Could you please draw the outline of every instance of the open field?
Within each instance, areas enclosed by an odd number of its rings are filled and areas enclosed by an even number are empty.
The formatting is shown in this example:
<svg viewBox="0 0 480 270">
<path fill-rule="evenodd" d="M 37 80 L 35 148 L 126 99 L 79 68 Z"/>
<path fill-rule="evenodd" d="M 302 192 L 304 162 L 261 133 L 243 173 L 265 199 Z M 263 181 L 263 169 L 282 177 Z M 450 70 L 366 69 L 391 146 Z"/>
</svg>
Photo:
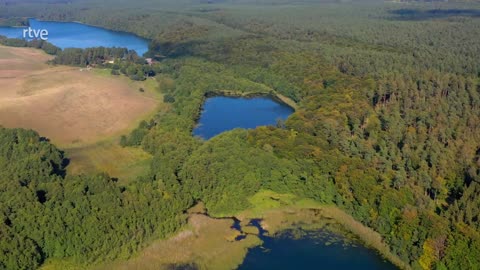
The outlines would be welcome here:
<svg viewBox="0 0 480 270">
<path fill-rule="evenodd" d="M 66 154 L 70 160 L 70 164 L 67 168 L 68 173 L 75 175 L 89 173 L 97 173 L 104 172 L 108 173 L 111 177 L 118 178 L 121 183 L 126 183 L 149 171 L 149 168 L 152 157 L 140 148 L 128 147 L 121 147 L 116 139 L 112 139 L 99 142 L 94 144 L 78 147 L 66 148 Z"/>
<path fill-rule="evenodd" d="M 65 150 L 70 163 L 67 169 L 72 174 L 94 173 L 105 172 L 121 181 L 128 181 L 148 170 L 151 156 L 139 148 L 123 148 L 118 145 L 118 136 L 125 134 L 138 125 L 140 121 L 149 117 L 159 109 L 166 109 L 166 105 L 161 101 L 162 97 L 156 88 L 156 81 L 134 82 L 125 77 L 113 77 L 108 70 L 95 69 L 87 71 L 79 68 L 60 66 L 53 67 L 45 63 L 52 57 L 39 50 L 24 48 L 0 47 L 0 118 L 0 125 L 7 127 L 17 127 L 34 129 L 42 136 L 46 137 Z M 143 88 L 146 92 L 140 92 L 138 88 Z"/>
<path fill-rule="evenodd" d="M 0 125 L 7 127 L 18 127 L 35 129 L 42 136 L 47 137 L 60 146 L 87 144 L 95 142 L 102 138 L 114 136 L 126 131 L 155 110 L 159 104 L 158 95 L 147 91 L 142 93 L 137 90 L 148 82 L 132 82 L 128 79 L 123 77 L 116 78 L 98 71 L 82 71 L 78 68 L 59 66 L 55 67 L 49 66 L 44 63 L 51 58 L 39 50 L 24 48 L 14 48 L 0 46 L 0 110 Z"/>
</svg>

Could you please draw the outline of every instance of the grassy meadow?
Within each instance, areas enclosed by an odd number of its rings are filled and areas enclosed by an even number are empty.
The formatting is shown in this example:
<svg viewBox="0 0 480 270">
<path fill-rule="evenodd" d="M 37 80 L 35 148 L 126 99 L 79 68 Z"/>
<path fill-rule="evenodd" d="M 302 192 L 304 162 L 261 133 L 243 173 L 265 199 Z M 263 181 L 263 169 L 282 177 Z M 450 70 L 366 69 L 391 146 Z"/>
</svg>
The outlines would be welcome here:
<svg viewBox="0 0 480 270">
<path fill-rule="evenodd" d="M 4 47 L 0 45 L 0 82 L 3 86 L 0 92 L 0 126 L 13 127 L 32 128 L 65 150 L 70 160 L 68 171 L 73 174 L 96 173 L 105 172 L 119 179 L 132 179 L 148 171 L 151 155 L 138 148 L 122 148 L 118 143 L 120 135 L 127 134 L 143 120 L 149 119 L 157 112 L 168 109 L 168 105 L 164 104 L 158 85 L 153 78 L 142 82 L 132 81 L 122 76 L 113 77 L 108 69 L 94 69 L 90 70 L 72 67 L 52 66 L 45 63 L 53 57 L 35 49 Z M 142 88 L 143 92 L 138 91 Z"/>
</svg>

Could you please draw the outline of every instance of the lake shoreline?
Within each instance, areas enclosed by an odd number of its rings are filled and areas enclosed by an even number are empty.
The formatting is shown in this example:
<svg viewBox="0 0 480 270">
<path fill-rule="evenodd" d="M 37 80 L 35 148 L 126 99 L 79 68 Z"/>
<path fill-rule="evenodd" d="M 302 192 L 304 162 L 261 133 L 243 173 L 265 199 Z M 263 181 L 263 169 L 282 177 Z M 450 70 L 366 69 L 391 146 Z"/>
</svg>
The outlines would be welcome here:
<svg viewBox="0 0 480 270">
<path fill-rule="evenodd" d="M 298 106 L 296 102 L 289 98 L 285 96 L 278 93 L 272 92 L 252 92 L 244 93 L 235 91 L 225 90 L 218 90 L 216 91 L 210 91 L 204 94 L 205 99 L 213 97 L 221 97 L 244 98 L 250 99 L 253 98 L 264 97 L 269 98 L 279 103 L 287 106 L 296 111 L 298 110 Z"/>
<path fill-rule="evenodd" d="M 276 125 L 278 119 L 287 120 L 288 117 L 296 111 L 297 105 L 289 98 L 273 92 L 248 92 L 244 93 L 230 90 L 218 90 L 214 91 L 207 91 L 201 95 L 199 104 L 193 119 L 193 128 L 190 130 L 193 136 L 197 136 L 207 140 L 219 134 L 236 128 L 253 129 L 260 126 L 272 126 Z M 218 116 L 242 108 L 242 112 L 236 111 L 233 116 L 235 121 L 238 115 L 242 115 L 243 111 L 247 115 L 253 113 L 254 108 L 244 104 L 250 100 L 255 104 L 260 101 L 265 104 L 268 104 L 269 108 L 281 108 L 281 111 L 269 110 L 263 110 L 259 115 L 249 115 L 256 120 L 247 125 L 246 122 L 238 121 L 233 124 Z M 214 128 L 215 132 L 209 132 L 213 134 L 206 135 L 201 132 L 202 128 L 205 123 L 206 119 L 211 119 L 216 118 L 216 124 L 221 123 L 228 128 L 220 128 L 217 126 Z M 230 102 L 230 107 L 224 107 L 224 111 L 214 111 L 219 109 L 222 103 Z M 216 98 L 225 98 L 225 100 L 217 103 L 212 107 L 207 101 L 217 102 Z"/>
<path fill-rule="evenodd" d="M 322 204 L 310 199 L 300 198 L 292 194 L 282 194 L 274 192 L 270 190 L 261 190 L 249 199 L 252 208 L 236 213 L 209 213 L 214 217 L 233 217 L 240 220 L 243 225 L 249 220 L 260 219 L 262 228 L 272 234 L 285 229 L 288 229 L 288 225 L 300 224 L 305 226 L 319 224 L 323 223 L 326 220 L 333 220 L 345 230 L 351 233 L 361 241 L 363 245 L 376 251 L 381 256 L 395 265 L 400 269 L 410 270 L 411 266 L 404 262 L 396 255 L 392 253 L 389 247 L 379 233 L 357 221 L 349 214 L 335 205 L 326 204 Z"/>
<path fill-rule="evenodd" d="M 267 231 L 269 236 L 275 235 L 277 233 L 291 228 L 300 223 L 300 228 L 305 228 L 310 227 L 314 229 L 326 221 L 333 221 L 343 229 L 350 233 L 362 243 L 362 245 L 375 251 L 384 258 L 401 269 L 411 270 L 411 267 L 403 262 L 400 258 L 391 252 L 389 247 L 377 232 L 355 220 L 352 216 L 335 206 L 323 205 L 325 206 L 305 207 L 292 207 L 288 206 L 275 209 L 269 210 L 260 215 L 257 215 L 244 217 L 245 213 L 241 213 L 232 217 L 238 219 L 243 223 L 247 220 L 249 221 L 257 219 L 261 220 L 260 226 L 263 230 Z M 289 216 L 298 217 L 292 220 L 284 219 Z M 312 219 L 308 216 L 312 214 Z"/>
<path fill-rule="evenodd" d="M 323 205 L 303 200 L 297 205 L 288 205 L 257 211 L 253 208 L 232 215 L 213 214 L 209 213 L 204 204 L 199 201 L 184 213 L 188 223 L 168 238 L 153 240 L 144 248 L 140 250 L 132 257 L 126 260 L 116 260 L 86 267 L 86 269 L 96 270 L 119 269 L 168 269 L 178 267 L 196 267 L 202 269 L 236 269 L 243 264 L 251 249 L 257 248 L 263 245 L 265 238 L 275 238 L 290 230 L 300 230 L 306 232 L 318 232 L 323 231 L 340 237 L 349 243 L 363 246 L 400 269 L 412 269 L 389 251 L 388 247 L 380 239 L 380 243 L 375 243 L 370 239 L 379 240 L 375 237 L 377 233 L 356 221 L 342 210 L 332 205 Z"/>
<path fill-rule="evenodd" d="M 306 231 L 314 231 L 325 230 L 331 233 L 343 236 L 347 240 L 356 242 L 357 241 L 363 246 L 375 252 L 384 259 L 401 269 L 409 270 L 412 268 L 392 253 L 379 234 L 357 221 L 351 216 L 336 206 L 330 205 L 290 206 L 285 206 L 254 213 L 251 209 L 232 215 L 217 215 L 208 213 L 202 202 L 199 202 L 188 211 L 189 219 L 193 216 L 200 215 L 212 220 L 221 221 L 228 221 L 232 223 L 231 229 L 236 232 L 229 241 L 241 242 L 247 237 L 257 237 L 261 239 L 265 237 L 275 238 L 280 233 L 293 229 L 300 229 Z M 249 254 L 246 252 L 245 257 Z M 255 220 L 257 224 L 253 224 Z M 250 246 L 249 249 L 254 247 Z"/>
<path fill-rule="evenodd" d="M 26 25 L 0 25 L 0 28 L 23 29 L 30 27 L 32 27 L 32 21 L 39 23 L 43 23 L 68 24 L 76 24 L 80 26 L 98 30 L 99 31 L 108 31 L 119 35 L 130 36 L 135 38 L 139 40 L 143 40 L 145 43 L 145 47 L 140 51 L 136 50 L 127 46 L 127 49 L 131 50 L 135 50 L 140 57 L 148 53 L 149 49 L 148 47 L 152 40 L 152 39 L 147 37 L 141 36 L 136 33 L 123 30 L 113 29 L 109 27 L 90 24 L 78 21 L 70 21 L 48 20 L 43 20 L 37 19 L 33 17 L 26 17 L 27 21 Z M 97 46 L 85 47 L 69 46 L 64 48 L 88 48 L 99 47 L 118 48 L 122 48 L 122 44 L 118 46 L 113 46 L 101 45 Z M 55 43 L 50 41 L 54 45 L 58 47 L 62 47 Z M 49 29 L 45 29 L 50 33 L 54 32 Z M 12 38 L 17 38 L 16 36 Z"/>
</svg>

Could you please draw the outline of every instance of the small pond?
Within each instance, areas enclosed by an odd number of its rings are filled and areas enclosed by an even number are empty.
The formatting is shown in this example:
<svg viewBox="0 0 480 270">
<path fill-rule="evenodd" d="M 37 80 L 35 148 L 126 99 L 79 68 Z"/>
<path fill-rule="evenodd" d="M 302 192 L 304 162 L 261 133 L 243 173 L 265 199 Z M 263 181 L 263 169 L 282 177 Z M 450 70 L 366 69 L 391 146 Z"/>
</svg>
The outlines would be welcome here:
<svg viewBox="0 0 480 270">
<path fill-rule="evenodd" d="M 280 120 L 286 120 L 294 111 L 291 107 L 277 101 L 269 97 L 263 97 L 243 98 L 237 97 L 215 96 L 206 99 L 197 127 L 194 129 L 193 134 L 201 137 L 205 139 L 209 139 L 223 132 L 237 128 L 253 129 L 259 126 L 274 125 Z"/>
</svg>

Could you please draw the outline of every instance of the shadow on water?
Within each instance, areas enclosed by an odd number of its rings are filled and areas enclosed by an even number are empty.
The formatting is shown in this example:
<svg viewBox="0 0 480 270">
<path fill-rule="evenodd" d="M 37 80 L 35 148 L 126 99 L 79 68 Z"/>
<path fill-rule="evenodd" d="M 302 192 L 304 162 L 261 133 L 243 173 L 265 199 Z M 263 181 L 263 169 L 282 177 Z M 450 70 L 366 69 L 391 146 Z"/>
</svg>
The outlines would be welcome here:
<svg viewBox="0 0 480 270">
<path fill-rule="evenodd" d="M 465 17 L 480 18 L 480 10 L 472 9 L 432 9 L 428 10 L 412 9 L 399 9 L 395 10 L 389 11 L 389 13 L 395 16 L 392 19 L 393 20 L 418 21 L 425 20 L 446 18 L 453 17 Z"/>
<path fill-rule="evenodd" d="M 232 217 L 232 218 L 234 222 L 232 226 L 231 227 L 232 229 L 236 229 L 236 230 L 240 231 L 242 230 L 241 225 L 241 221 L 238 219 L 234 217 Z"/>
<path fill-rule="evenodd" d="M 256 227 L 259 231 L 259 237 L 263 238 L 262 237 L 269 232 L 263 228 L 261 224 L 262 220 L 263 219 L 252 219 L 249 224 L 250 225 Z"/>
<path fill-rule="evenodd" d="M 257 228 L 258 230 L 258 237 L 263 240 L 265 236 L 268 231 L 264 229 L 261 225 L 262 219 L 252 219 L 248 224 L 248 226 L 253 226 Z M 230 228 L 235 229 L 243 233 L 239 235 L 235 238 L 235 241 L 240 241 L 246 238 L 248 233 L 246 233 L 242 230 L 241 221 L 234 217 L 233 216 L 234 224 Z"/>
</svg>

